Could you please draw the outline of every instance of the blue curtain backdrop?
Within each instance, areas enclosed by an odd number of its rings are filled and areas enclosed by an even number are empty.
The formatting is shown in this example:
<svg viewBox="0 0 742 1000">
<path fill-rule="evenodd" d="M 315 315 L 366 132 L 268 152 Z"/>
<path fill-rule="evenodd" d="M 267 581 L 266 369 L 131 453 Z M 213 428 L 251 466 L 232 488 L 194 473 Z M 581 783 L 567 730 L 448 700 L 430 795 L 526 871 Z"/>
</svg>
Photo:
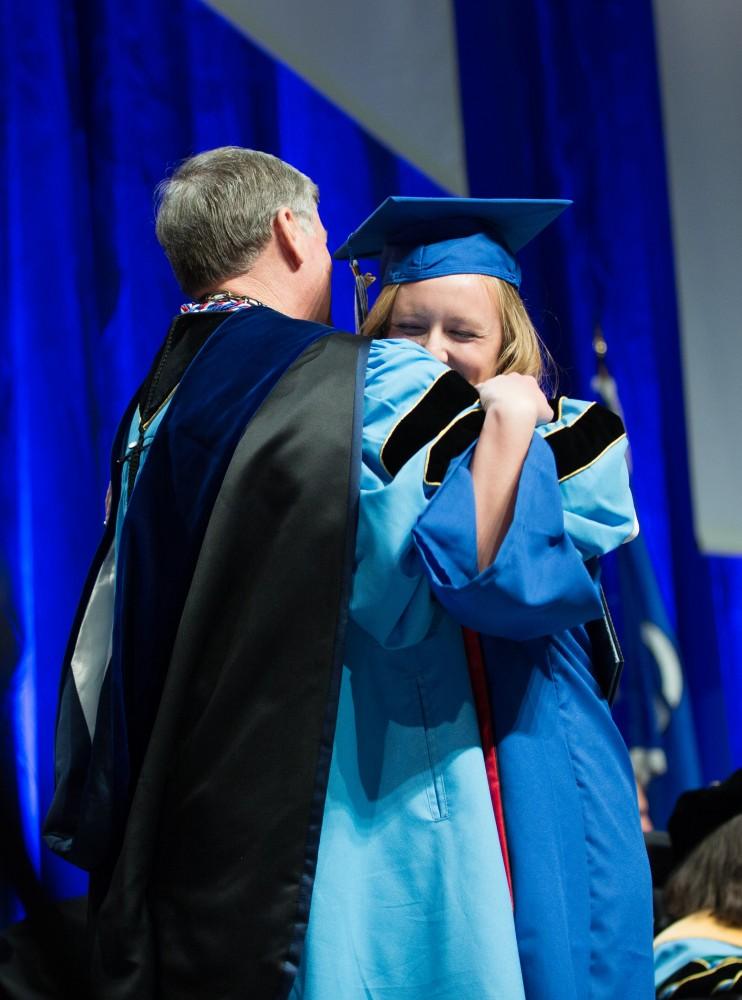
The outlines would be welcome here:
<svg viewBox="0 0 742 1000">
<path fill-rule="evenodd" d="M 13 622 L 15 668 L 5 706 L 6 766 L 20 790 L 27 845 L 46 885 L 59 896 L 82 890 L 81 875 L 41 848 L 38 830 L 52 787 L 52 743 L 58 672 L 76 599 L 101 527 L 109 444 L 117 420 L 181 299 L 153 235 L 152 190 L 168 168 L 190 153 L 229 142 L 266 149 L 294 163 L 318 181 L 331 242 L 337 244 L 386 194 L 442 194 L 430 181 L 386 150 L 287 69 L 267 56 L 196 0 L 134 0 L 124 6 L 109 0 L 0 0 L 1 270 L 6 303 L 0 354 L 0 447 L 4 465 L 0 493 L 0 554 L 8 564 L 7 620 Z M 577 207 L 524 257 L 526 295 L 565 371 L 565 389 L 589 395 L 590 341 L 595 321 L 603 324 L 634 439 L 636 492 L 648 543 L 689 673 L 706 778 L 722 776 L 731 765 L 724 704 L 740 693 L 742 621 L 732 599 L 742 583 L 739 562 L 701 558 L 692 541 L 667 202 L 649 0 L 591 5 L 565 0 L 556 19 L 550 1 L 507 0 L 491 5 L 457 4 L 463 94 L 472 194 L 574 197 Z M 336 322 L 352 323 L 350 282 L 342 267 L 335 279 Z M 742 761 L 742 743 L 737 735 L 733 758 Z"/>
</svg>

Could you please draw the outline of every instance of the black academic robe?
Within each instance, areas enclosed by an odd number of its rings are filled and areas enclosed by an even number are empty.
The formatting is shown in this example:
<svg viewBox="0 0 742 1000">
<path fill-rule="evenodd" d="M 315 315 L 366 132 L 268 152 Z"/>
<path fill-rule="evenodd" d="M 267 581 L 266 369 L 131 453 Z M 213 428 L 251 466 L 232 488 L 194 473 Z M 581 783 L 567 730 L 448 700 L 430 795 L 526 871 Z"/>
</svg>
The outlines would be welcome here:
<svg viewBox="0 0 742 1000">
<path fill-rule="evenodd" d="M 95 994 L 107 999 L 275 997 L 286 994 L 299 959 L 307 920 L 334 729 L 355 528 L 366 341 L 257 307 L 237 314 L 191 314 L 176 320 L 144 386 L 122 420 L 113 454 L 114 504 L 120 495 L 122 462 L 131 492 L 117 547 L 111 653 L 106 659 L 93 727 L 79 696 L 80 640 L 92 600 L 101 598 L 101 573 L 112 557 L 113 517 L 91 569 L 66 654 L 57 731 L 57 790 L 46 824 L 46 839 L 58 853 L 91 870 L 91 917 Z M 145 457 L 127 437 L 136 405 L 144 422 L 156 415 L 177 387 Z"/>
</svg>

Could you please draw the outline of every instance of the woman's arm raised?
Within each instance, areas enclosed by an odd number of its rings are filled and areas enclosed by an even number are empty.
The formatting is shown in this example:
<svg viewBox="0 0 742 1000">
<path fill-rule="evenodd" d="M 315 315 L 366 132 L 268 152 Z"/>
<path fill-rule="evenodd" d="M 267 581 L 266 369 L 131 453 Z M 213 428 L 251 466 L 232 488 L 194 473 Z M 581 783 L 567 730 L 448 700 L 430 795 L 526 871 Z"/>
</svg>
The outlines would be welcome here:
<svg viewBox="0 0 742 1000">
<path fill-rule="evenodd" d="M 511 523 L 521 470 L 537 424 L 552 420 L 553 414 L 550 405 L 533 377 L 513 373 L 494 377 L 477 386 L 486 417 L 472 458 L 471 471 L 475 498 L 478 566 L 481 571 L 491 564 Z"/>
</svg>

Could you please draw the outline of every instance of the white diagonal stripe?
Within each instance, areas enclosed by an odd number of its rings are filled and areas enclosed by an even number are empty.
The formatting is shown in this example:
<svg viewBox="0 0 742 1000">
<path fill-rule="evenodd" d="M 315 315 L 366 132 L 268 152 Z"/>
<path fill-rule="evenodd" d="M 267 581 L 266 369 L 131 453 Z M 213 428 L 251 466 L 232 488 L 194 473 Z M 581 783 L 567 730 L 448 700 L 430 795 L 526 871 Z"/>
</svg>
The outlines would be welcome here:
<svg viewBox="0 0 742 1000">
<path fill-rule="evenodd" d="M 683 364 L 683 373 L 696 538 L 701 549 L 710 553 L 742 553 L 742 463 L 739 459 L 739 428 L 742 423 L 742 338 L 739 319 L 742 314 L 742 282 L 739 275 L 742 256 L 742 124 L 739 99 L 742 94 L 742 3 L 738 0 L 654 0 L 654 10 L 660 61 L 665 142 L 667 155 Z"/>
<path fill-rule="evenodd" d="M 456 30 L 452 0 L 349 0 L 334 4 L 314 4 L 301 0 L 206 0 L 268 53 L 279 58 L 355 119 L 373 135 L 454 194 L 467 194 L 467 178 L 459 94 Z"/>
<path fill-rule="evenodd" d="M 100 693 L 111 656 L 115 584 L 115 556 L 113 543 L 100 569 L 87 606 L 78 635 L 71 663 L 71 668 L 79 700 L 91 740 L 94 736 Z"/>
</svg>

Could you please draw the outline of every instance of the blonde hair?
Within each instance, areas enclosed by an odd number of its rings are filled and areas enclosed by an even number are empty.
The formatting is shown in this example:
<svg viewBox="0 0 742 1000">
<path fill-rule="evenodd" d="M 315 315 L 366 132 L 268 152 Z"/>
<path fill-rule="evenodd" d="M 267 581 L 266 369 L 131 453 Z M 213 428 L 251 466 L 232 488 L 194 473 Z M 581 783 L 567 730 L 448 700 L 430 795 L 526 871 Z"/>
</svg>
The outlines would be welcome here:
<svg viewBox="0 0 742 1000">
<path fill-rule="evenodd" d="M 502 329 L 502 346 L 493 375 L 515 373 L 534 376 L 541 386 L 551 389 L 556 381 L 556 370 L 552 357 L 536 331 L 518 291 L 514 286 L 503 280 L 489 275 L 480 275 L 491 298 L 499 313 Z M 383 287 L 361 330 L 364 336 L 382 338 L 387 337 L 394 305 L 400 285 L 391 284 Z"/>
</svg>

